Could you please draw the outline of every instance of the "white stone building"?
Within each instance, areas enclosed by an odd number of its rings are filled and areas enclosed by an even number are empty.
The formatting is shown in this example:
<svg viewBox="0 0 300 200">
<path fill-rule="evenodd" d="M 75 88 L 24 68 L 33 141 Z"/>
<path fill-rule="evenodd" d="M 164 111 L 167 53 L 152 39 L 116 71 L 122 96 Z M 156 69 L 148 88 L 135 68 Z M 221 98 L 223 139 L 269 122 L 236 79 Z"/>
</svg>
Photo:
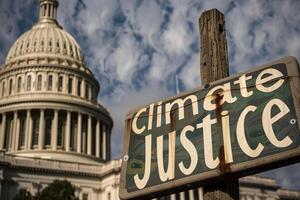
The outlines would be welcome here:
<svg viewBox="0 0 300 200">
<path fill-rule="evenodd" d="M 117 200 L 121 160 L 110 160 L 110 141 L 113 122 L 107 110 L 97 102 L 97 97 L 100 90 L 100 85 L 84 62 L 83 56 L 79 46 L 73 37 L 63 30 L 56 20 L 58 0 L 40 0 L 40 13 L 38 22 L 28 31 L 19 37 L 10 49 L 5 62 L 0 69 L 0 200 L 12 200 L 19 189 L 25 189 L 34 194 L 40 191 L 55 179 L 68 180 L 76 187 L 76 195 L 82 200 Z M 241 199 L 246 200 L 250 199 L 257 200 L 261 199 L 270 200 L 284 199 L 289 200 L 300 199 L 300 193 L 296 191 L 283 190 L 278 187 L 273 179 L 250 176 L 240 180 Z M 202 189 L 197 189 L 167 196 L 158 199 L 202 200 Z"/>
<path fill-rule="evenodd" d="M 120 165 L 119 161 L 110 161 L 110 141 L 113 122 L 107 110 L 97 102 L 97 97 L 101 87 L 90 70 L 85 64 L 81 50 L 74 38 L 62 29 L 56 19 L 58 3 L 56 0 L 40 0 L 40 13 L 38 21 L 33 27 L 18 38 L 9 51 L 5 62 L 0 69 L 0 149 L 2 153 L 0 161 L 1 199 L 12 199 L 18 189 L 29 189 L 32 193 L 36 193 L 55 179 L 69 179 L 77 188 L 77 195 L 82 199 L 117 199 L 116 185 L 118 181 L 116 178 Z"/>
</svg>

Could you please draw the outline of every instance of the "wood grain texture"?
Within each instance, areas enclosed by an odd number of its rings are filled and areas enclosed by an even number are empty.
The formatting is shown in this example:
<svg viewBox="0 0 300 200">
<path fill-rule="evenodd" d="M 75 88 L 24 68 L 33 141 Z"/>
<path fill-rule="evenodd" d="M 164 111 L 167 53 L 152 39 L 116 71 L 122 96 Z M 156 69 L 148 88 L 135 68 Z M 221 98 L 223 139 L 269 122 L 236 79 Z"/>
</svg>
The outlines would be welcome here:
<svg viewBox="0 0 300 200">
<path fill-rule="evenodd" d="M 225 26 L 225 21 L 224 16 L 221 12 L 216 9 L 214 9 L 203 12 L 199 19 L 200 41 L 200 70 L 201 82 L 203 86 L 209 83 L 229 76 L 228 52 L 227 45 Z M 237 178 L 228 177 L 228 180 L 220 182 L 214 184 L 203 188 L 203 196 L 204 200 L 239 200 L 239 182 Z M 225 155 L 219 155 L 221 157 Z"/>
<path fill-rule="evenodd" d="M 226 35 L 225 26 L 225 21 L 224 16 L 221 12 L 216 9 L 211 9 L 213 10 L 204 11 L 199 19 L 200 41 L 200 54 L 201 56 L 200 60 L 201 78 L 202 86 L 213 81 L 224 78 L 229 76 L 228 55 Z"/>
</svg>

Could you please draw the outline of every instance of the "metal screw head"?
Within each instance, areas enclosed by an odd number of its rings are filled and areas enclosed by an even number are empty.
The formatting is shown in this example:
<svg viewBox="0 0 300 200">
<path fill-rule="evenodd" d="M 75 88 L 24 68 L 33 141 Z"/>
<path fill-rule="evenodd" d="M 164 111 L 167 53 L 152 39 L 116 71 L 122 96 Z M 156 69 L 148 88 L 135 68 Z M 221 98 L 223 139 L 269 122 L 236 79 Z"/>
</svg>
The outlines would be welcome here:
<svg viewBox="0 0 300 200">
<path fill-rule="evenodd" d="M 128 155 L 124 155 L 123 159 L 126 163 L 127 162 L 129 158 Z"/>
<path fill-rule="evenodd" d="M 290 124 L 295 124 L 296 123 L 296 119 L 291 119 L 290 122 Z"/>
</svg>

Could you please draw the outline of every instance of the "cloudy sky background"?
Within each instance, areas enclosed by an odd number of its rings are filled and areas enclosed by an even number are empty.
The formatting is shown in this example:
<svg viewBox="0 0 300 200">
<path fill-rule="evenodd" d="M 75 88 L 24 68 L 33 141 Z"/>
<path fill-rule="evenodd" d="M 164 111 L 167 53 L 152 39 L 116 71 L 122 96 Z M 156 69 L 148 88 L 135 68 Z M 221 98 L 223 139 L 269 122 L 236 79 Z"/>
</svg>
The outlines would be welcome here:
<svg viewBox="0 0 300 200">
<path fill-rule="evenodd" d="M 198 19 L 203 10 L 216 8 L 225 13 L 229 54 L 230 74 L 241 72 L 250 68 L 287 55 L 293 55 L 300 61 L 300 0 L 242 0 L 238 1 L 224 0 L 143 0 L 61 0 L 58 12 L 58 20 L 67 32 L 71 33 L 81 46 L 84 53 L 86 62 L 100 82 L 102 90 L 98 98 L 101 103 L 108 108 L 114 120 L 112 147 L 113 158 L 120 158 L 122 150 L 124 119 L 127 111 L 132 108 L 145 103 L 174 95 L 176 91 L 175 86 L 175 76 L 178 75 L 180 92 L 186 91 L 200 85 L 199 57 L 199 40 Z M 13 42 L 37 20 L 38 0 L 0 0 L 0 63 L 4 63 L 6 55 Z M 300 189 L 300 164 L 264 173 L 266 175 L 276 178 L 282 186 L 290 188 Z"/>
</svg>

